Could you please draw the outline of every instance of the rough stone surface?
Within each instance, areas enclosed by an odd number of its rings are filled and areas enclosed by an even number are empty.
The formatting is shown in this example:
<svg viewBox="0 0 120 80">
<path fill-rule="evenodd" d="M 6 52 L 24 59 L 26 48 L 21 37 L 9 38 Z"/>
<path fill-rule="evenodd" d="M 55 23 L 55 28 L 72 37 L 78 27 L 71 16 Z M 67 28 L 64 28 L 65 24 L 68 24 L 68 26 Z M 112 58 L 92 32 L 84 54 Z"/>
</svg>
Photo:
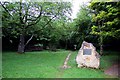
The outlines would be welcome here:
<svg viewBox="0 0 120 80">
<path fill-rule="evenodd" d="M 100 56 L 98 52 L 97 53 L 96 48 L 91 44 L 93 43 L 90 43 L 83 41 L 82 45 L 80 49 L 76 58 L 76 61 L 78 65 L 78 67 L 88 67 L 95 68 L 99 68 L 100 62 Z"/>
</svg>

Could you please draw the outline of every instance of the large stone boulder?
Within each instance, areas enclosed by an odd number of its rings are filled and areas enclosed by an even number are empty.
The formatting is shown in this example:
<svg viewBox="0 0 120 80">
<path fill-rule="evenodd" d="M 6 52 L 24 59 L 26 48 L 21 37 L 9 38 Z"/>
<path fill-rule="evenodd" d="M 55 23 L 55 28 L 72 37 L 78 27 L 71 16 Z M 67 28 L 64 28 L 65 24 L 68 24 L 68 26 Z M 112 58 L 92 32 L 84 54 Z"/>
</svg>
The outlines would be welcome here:
<svg viewBox="0 0 120 80">
<path fill-rule="evenodd" d="M 96 48 L 91 44 L 93 43 L 90 43 L 83 41 L 82 45 L 80 49 L 76 58 L 76 61 L 78 65 L 78 67 L 88 67 L 95 68 L 99 68 L 100 62 L 100 56 L 98 52 L 97 53 Z"/>
</svg>

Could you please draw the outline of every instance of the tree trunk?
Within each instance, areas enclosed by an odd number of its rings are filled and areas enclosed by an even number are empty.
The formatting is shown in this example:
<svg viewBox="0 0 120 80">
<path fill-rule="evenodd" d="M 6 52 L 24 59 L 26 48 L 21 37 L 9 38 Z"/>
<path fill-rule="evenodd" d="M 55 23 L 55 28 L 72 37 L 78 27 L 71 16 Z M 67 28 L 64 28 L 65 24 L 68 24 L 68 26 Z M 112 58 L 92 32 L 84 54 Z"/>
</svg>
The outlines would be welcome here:
<svg viewBox="0 0 120 80">
<path fill-rule="evenodd" d="M 67 45 L 67 38 L 65 41 L 65 48 L 67 51 L 68 46 Z"/>
<path fill-rule="evenodd" d="M 103 19 L 102 22 L 102 26 L 100 28 L 100 21 L 99 23 L 100 35 L 100 55 L 103 55 L 103 35 L 101 34 L 102 30 L 102 28 L 101 28 L 103 25 Z"/>
<path fill-rule="evenodd" d="M 103 38 L 104 37 L 100 36 L 100 55 L 103 55 Z"/>
<path fill-rule="evenodd" d="M 18 47 L 18 53 L 24 53 L 25 45 L 24 41 L 25 42 L 24 34 L 21 34 L 20 37 L 20 39 Z"/>
<path fill-rule="evenodd" d="M 100 55 L 103 55 L 103 45 L 101 43 L 100 48 Z"/>
</svg>

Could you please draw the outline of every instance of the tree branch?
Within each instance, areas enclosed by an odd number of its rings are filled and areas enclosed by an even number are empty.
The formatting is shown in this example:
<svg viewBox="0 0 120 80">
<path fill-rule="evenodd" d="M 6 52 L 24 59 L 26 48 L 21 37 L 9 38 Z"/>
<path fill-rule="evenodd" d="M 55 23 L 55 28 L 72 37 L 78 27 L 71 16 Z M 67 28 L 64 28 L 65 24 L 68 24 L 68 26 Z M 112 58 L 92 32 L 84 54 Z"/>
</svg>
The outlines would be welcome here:
<svg viewBox="0 0 120 80">
<path fill-rule="evenodd" d="M 31 41 L 34 36 L 33 34 L 28 40 L 25 45 L 25 46 Z"/>
<path fill-rule="evenodd" d="M 50 23 L 51 21 L 53 21 L 51 20 L 56 17 L 55 15 L 53 18 L 52 16 L 52 19 L 51 19 L 43 26 L 45 26 Z M 47 27 L 43 27 L 45 28 Z"/>
<path fill-rule="evenodd" d="M 0 2 L 1 5 L 9 15 L 13 17 L 10 13 L 8 9 L 7 11 L 7 8 Z"/>
<path fill-rule="evenodd" d="M 50 19 L 44 26 L 44 28 L 40 29 L 36 31 L 35 32 L 43 30 L 43 29 L 47 27 L 45 26 L 48 25 L 52 20 L 52 19 L 56 17 L 56 15 Z M 60 11 L 61 10 L 58 10 L 58 15 Z"/>
<path fill-rule="evenodd" d="M 32 20 L 31 18 L 31 21 L 36 21 L 32 23 L 27 25 L 26 28 L 29 26 L 31 26 L 37 24 L 40 20 L 42 18 L 40 18 L 42 14 L 42 5 L 41 8 L 40 13 L 38 17 L 35 18 L 37 19 Z M 28 18 L 27 20 L 29 20 Z"/>
<path fill-rule="evenodd" d="M 26 11 L 25 10 L 25 15 L 23 18 L 24 19 L 25 16 L 25 23 L 26 25 L 27 22 L 27 17 L 28 11 L 29 7 L 28 9 L 29 5 L 29 3 Z"/>
<path fill-rule="evenodd" d="M 20 9 L 19 13 L 20 19 L 20 23 L 23 24 L 22 12 L 22 0 L 20 3 Z"/>
<path fill-rule="evenodd" d="M 46 28 L 46 27 L 52 20 L 52 19 L 56 17 L 56 16 L 53 17 L 51 17 L 53 18 L 49 20 L 44 26 L 45 27 L 36 31 L 34 32 L 37 32 L 43 30 L 45 28 Z"/>
</svg>

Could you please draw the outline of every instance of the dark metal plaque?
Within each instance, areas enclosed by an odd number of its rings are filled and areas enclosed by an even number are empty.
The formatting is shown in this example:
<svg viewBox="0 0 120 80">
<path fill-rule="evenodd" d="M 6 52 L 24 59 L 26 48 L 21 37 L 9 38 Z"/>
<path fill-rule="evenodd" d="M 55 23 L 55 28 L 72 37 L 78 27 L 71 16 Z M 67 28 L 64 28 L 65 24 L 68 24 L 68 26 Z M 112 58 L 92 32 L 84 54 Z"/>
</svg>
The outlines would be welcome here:
<svg viewBox="0 0 120 80">
<path fill-rule="evenodd" d="M 91 55 L 91 53 L 92 49 L 83 49 L 83 55 Z"/>
</svg>

